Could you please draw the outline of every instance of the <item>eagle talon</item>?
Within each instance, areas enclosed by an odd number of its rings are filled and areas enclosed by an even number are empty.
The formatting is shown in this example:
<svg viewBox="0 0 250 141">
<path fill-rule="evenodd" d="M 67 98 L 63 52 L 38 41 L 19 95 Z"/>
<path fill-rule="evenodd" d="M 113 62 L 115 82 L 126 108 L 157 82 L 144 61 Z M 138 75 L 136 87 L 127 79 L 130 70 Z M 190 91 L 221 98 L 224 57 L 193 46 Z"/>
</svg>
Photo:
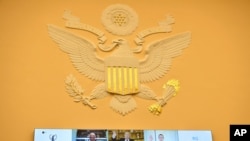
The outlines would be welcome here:
<svg viewBox="0 0 250 141">
<path fill-rule="evenodd" d="M 158 103 L 154 103 L 156 104 L 152 104 L 148 109 L 150 112 L 156 115 L 159 115 L 160 114 L 162 110 L 162 106 Z"/>
<path fill-rule="evenodd" d="M 85 97 L 82 99 L 82 103 L 86 105 L 87 105 L 93 109 L 96 109 L 97 107 L 89 101 L 91 100 L 90 97 Z"/>
</svg>

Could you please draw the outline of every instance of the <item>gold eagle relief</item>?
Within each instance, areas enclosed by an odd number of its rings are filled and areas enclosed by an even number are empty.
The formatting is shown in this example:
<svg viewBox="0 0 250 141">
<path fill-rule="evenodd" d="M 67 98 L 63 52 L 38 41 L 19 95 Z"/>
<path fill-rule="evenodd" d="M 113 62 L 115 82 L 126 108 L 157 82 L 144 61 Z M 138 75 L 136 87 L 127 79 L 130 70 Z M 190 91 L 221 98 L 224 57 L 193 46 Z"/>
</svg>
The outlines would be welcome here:
<svg viewBox="0 0 250 141">
<path fill-rule="evenodd" d="M 135 39 L 136 46 L 132 49 L 125 38 L 119 38 L 113 41 L 111 46 L 105 46 L 106 37 L 102 31 L 98 29 L 80 22 L 80 19 L 72 15 L 67 10 L 64 14 L 64 19 L 66 19 L 66 27 L 68 28 L 88 31 L 96 35 L 99 40 L 97 44 L 92 43 L 84 37 L 74 34 L 69 31 L 54 25 L 48 25 L 48 31 L 50 36 L 59 46 L 61 50 L 68 54 L 73 64 L 78 71 L 90 79 L 102 82 L 93 89 L 90 95 L 85 95 L 84 90 L 73 75 L 69 75 L 65 81 L 68 94 L 73 98 L 75 102 L 81 102 L 94 109 L 98 107 L 91 102 L 95 99 L 100 99 L 110 94 L 113 96 L 110 102 L 111 108 L 123 115 L 125 115 L 134 110 L 137 106 L 134 96 L 149 100 L 153 100 L 157 101 L 148 107 L 149 111 L 157 115 L 161 114 L 161 110 L 168 100 L 176 94 L 179 89 L 179 81 L 174 79 L 169 81 L 163 85 L 164 92 L 159 96 L 154 93 L 151 89 L 144 84 L 148 82 L 156 81 L 166 74 L 170 68 L 171 64 L 173 58 L 181 54 L 183 49 L 187 47 L 191 39 L 191 32 L 186 32 L 182 33 L 155 41 L 147 45 L 145 51 L 145 57 L 139 61 L 134 55 L 134 53 L 142 52 L 143 44 L 143 38 L 152 34 L 171 31 L 171 24 L 173 24 L 173 18 L 169 17 L 159 25 L 159 27 L 150 28 L 138 33 Z M 129 16 L 123 15 L 123 19 L 126 21 L 132 21 L 125 18 L 137 18 L 137 16 L 133 16 L 134 12 L 122 5 L 113 5 L 114 8 L 110 7 L 104 13 L 108 14 L 110 20 L 113 12 L 117 17 L 117 12 L 121 11 Z M 99 57 L 96 53 L 97 49 L 108 52 L 112 51 L 111 55 L 105 58 Z M 115 25 L 119 26 L 119 30 L 126 30 L 126 27 L 120 27 L 119 24 L 115 24 L 108 28 L 111 30 L 115 30 Z M 130 25 L 129 27 L 131 32 L 135 30 Z M 109 32 L 116 35 L 118 35 L 115 31 Z M 121 35 L 127 34 L 127 31 Z M 135 23 L 131 24 L 136 27 Z"/>
</svg>

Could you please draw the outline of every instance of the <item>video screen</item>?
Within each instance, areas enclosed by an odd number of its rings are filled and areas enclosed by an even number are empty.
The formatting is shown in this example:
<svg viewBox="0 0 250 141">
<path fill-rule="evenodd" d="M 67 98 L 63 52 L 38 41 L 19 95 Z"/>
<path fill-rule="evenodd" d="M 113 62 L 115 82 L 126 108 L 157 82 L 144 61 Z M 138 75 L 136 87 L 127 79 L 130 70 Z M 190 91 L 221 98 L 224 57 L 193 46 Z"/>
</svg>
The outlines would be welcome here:
<svg viewBox="0 0 250 141">
<path fill-rule="evenodd" d="M 90 129 L 92 130 L 82 129 L 35 129 L 34 132 L 34 141 L 212 141 L 212 134 L 210 130 L 132 130 L 134 129 L 127 130 L 121 129 L 123 130 L 116 129 L 118 130 L 113 130 L 104 129 L 96 130 Z"/>
</svg>

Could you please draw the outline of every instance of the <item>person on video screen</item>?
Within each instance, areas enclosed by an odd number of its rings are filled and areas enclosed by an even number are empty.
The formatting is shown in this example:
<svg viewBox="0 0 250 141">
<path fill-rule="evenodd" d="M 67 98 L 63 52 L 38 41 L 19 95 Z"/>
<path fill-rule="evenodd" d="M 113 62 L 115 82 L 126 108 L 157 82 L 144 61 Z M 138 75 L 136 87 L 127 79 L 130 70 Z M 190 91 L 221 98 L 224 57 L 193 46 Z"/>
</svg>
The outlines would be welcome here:
<svg viewBox="0 0 250 141">
<path fill-rule="evenodd" d="M 115 131 L 113 131 L 112 137 L 112 141 L 134 141 L 134 139 L 131 139 L 130 136 L 130 132 L 125 132 L 124 134 L 124 138 L 120 138 L 119 140 L 116 140 L 116 137 L 117 135 Z"/>
<path fill-rule="evenodd" d="M 89 135 L 89 141 L 96 141 L 96 137 L 95 133 L 91 132 Z"/>
<path fill-rule="evenodd" d="M 148 141 L 154 141 L 154 139 L 152 135 L 149 135 Z"/>
<path fill-rule="evenodd" d="M 158 137 L 158 141 L 164 141 L 164 135 L 163 134 L 159 134 Z"/>
</svg>

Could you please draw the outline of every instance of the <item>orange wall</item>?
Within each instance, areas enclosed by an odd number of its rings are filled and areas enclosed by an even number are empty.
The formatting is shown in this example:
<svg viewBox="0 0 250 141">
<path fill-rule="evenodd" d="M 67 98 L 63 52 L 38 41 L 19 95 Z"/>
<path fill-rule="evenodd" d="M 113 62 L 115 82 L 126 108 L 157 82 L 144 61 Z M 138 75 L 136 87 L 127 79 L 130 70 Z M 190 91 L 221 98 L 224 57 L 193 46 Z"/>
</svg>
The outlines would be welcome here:
<svg viewBox="0 0 250 141">
<path fill-rule="evenodd" d="M 145 1 L 123 0 L 110 0 L 106 1 L 94 0 L 90 1 L 84 0 L 43 0 L 39 1 L 31 0 L 0 0 L 0 66 L 1 83 L 0 96 L 0 140 L 17 141 L 33 141 L 33 128 L 116 128 L 125 129 L 129 128 L 140 129 L 212 129 L 214 141 L 229 141 L 229 124 L 250 124 L 250 113 L 249 109 L 250 91 L 250 67 L 249 63 L 250 57 L 250 18 L 250 2 L 246 0 L 214 0 L 210 1 L 190 0 L 185 1 L 175 0 L 159 0 Z M 171 70 L 163 78 L 156 82 L 148 84 L 157 94 L 161 94 L 161 84 L 172 78 L 180 79 L 181 89 L 177 96 L 169 101 L 163 109 L 163 113 L 159 117 L 152 114 L 145 108 L 155 102 L 136 98 L 138 107 L 135 111 L 125 116 L 121 116 L 110 109 L 109 104 L 111 96 L 98 100 L 92 101 L 99 107 L 94 111 L 79 103 L 74 103 L 65 91 L 64 80 L 68 74 L 72 73 L 86 90 L 87 95 L 99 83 L 90 80 L 78 73 L 72 65 L 67 55 L 61 51 L 48 35 L 46 24 L 53 24 L 63 27 L 64 23 L 62 16 L 64 9 L 70 9 L 74 15 L 80 16 L 82 22 L 104 30 L 100 20 L 102 11 L 108 6 L 116 3 L 127 4 L 135 10 L 139 16 L 139 25 L 137 31 L 154 26 L 160 21 L 164 19 L 166 14 L 172 14 L 176 20 L 171 35 L 190 30 L 192 34 L 192 42 L 180 57 L 174 59 Z M 171 34 L 161 34 L 146 38 L 147 43 Z M 77 32 L 94 40 L 95 36 L 85 32 Z M 109 38 L 108 43 L 115 37 L 105 32 Z"/>
</svg>

